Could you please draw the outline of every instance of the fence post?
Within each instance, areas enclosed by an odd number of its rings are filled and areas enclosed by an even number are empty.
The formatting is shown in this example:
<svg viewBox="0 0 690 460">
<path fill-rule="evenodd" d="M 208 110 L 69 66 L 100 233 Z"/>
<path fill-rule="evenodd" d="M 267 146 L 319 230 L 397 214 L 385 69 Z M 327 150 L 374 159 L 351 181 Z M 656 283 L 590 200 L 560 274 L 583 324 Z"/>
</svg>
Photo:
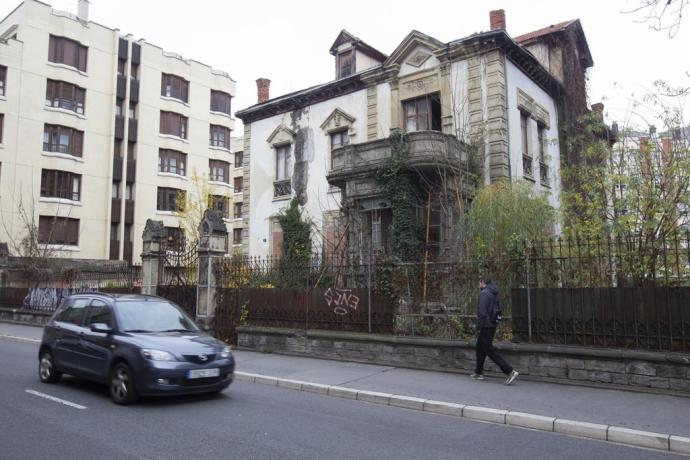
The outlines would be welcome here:
<svg viewBox="0 0 690 460">
<path fill-rule="evenodd" d="M 220 211 L 206 209 L 198 229 L 200 237 L 198 248 L 199 264 L 197 290 L 196 317 L 206 325 L 210 326 L 215 314 L 216 300 L 216 288 L 222 285 L 222 280 L 214 267 L 214 260 L 219 260 L 227 254 L 228 240 L 228 232 Z"/>
<path fill-rule="evenodd" d="M 152 295 L 156 295 L 160 272 L 163 268 L 161 264 L 164 248 L 163 244 L 165 237 L 165 231 L 163 221 L 156 221 L 147 219 L 144 231 L 142 235 L 143 243 L 143 250 L 141 255 L 142 263 L 142 294 Z"/>
</svg>

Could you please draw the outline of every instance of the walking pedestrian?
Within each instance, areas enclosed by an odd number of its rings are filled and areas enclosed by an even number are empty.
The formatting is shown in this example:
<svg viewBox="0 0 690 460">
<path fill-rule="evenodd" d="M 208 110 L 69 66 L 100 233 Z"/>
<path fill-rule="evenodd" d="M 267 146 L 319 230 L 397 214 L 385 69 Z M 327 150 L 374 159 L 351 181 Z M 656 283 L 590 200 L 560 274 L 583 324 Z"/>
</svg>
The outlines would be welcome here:
<svg viewBox="0 0 690 460">
<path fill-rule="evenodd" d="M 498 365 L 502 372 L 507 376 L 504 383 L 508 385 L 512 384 L 519 374 L 493 347 L 493 341 L 497 325 L 496 312 L 500 310 L 500 304 L 498 298 L 498 289 L 489 277 L 483 277 L 479 283 L 480 291 L 479 302 L 477 310 L 477 327 L 478 335 L 476 343 L 476 363 L 475 372 L 470 376 L 476 380 L 484 380 L 483 371 L 485 360 L 487 356 Z"/>
</svg>

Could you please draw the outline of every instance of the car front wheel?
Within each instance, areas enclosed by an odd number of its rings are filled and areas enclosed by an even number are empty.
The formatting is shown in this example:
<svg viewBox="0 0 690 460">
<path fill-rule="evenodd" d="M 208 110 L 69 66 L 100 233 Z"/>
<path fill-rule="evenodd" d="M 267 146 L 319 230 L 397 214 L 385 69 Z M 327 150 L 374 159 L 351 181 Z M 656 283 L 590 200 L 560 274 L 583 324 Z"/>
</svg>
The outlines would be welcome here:
<svg viewBox="0 0 690 460">
<path fill-rule="evenodd" d="M 113 401 L 117 404 L 125 405 L 134 402 L 137 398 L 132 373 L 128 365 L 124 363 L 119 363 L 113 367 L 110 380 L 110 395 Z"/>
<path fill-rule="evenodd" d="M 59 381 L 62 375 L 62 373 L 57 370 L 51 352 L 46 351 L 41 354 L 39 361 L 39 377 L 42 383 L 55 383 Z"/>
</svg>

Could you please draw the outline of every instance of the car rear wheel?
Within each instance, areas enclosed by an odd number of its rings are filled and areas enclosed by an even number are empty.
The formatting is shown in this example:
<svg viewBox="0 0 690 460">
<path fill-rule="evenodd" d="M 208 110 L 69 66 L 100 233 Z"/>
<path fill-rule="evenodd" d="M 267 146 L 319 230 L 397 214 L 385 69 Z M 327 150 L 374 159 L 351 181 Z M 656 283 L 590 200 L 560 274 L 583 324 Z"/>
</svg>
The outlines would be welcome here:
<svg viewBox="0 0 690 460">
<path fill-rule="evenodd" d="M 124 363 L 119 363 L 114 366 L 111 372 L 110 385 L 110 396 L 114 403 L 125 405 L 134 402 L 137 398 L 134 384 L 134 380 L 130 369 L 128 365 Z"/>
<path fill-rule="evenodd" d="M 55 383 L 59 381 L 62 375 L 56 368 L 51 352 L 46 351 L 41 354 L 39 361 L 39 377 L 42 383 Z"/>
</svg>

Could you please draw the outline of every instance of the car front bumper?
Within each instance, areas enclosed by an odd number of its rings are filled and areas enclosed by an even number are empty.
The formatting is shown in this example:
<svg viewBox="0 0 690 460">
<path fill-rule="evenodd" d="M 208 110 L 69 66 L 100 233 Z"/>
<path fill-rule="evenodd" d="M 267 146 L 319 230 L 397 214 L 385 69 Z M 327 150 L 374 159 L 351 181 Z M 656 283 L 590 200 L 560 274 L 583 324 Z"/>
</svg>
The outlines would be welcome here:
<svg viewBox="0 0 690 460">
<path fill-rule="evenodd" d="M 174 362 L 148 361 L 144 369 L 137 376 L 136 383 L 138 393 L 142 395 L 175 395 L 214 392 L 220 391 L 228 387 L 234 379 L 234 359 L 220 359 L 204 365 L 185 362 Z M 188 371 L 201 369 L 219 369 L 219 377 L 195 378 L 188 378 Z"/>
</svg>

